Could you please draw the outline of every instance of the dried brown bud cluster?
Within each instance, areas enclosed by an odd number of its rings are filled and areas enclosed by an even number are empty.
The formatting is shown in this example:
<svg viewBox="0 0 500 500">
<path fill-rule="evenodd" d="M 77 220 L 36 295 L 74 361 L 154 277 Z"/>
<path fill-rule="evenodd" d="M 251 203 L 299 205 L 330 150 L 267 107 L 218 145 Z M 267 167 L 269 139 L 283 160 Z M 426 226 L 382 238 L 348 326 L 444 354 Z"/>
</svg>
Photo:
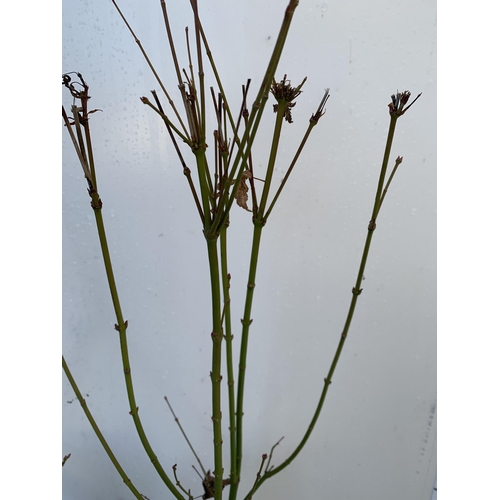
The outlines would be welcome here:
<svg viewBox="0 0 500 500">
<path fill-rule="evenodd" d="M 285 110 L 285 118 L 287 122 L 292 123 L 291 108 L 295 106 L 296 103 L 292 102 L 295 99 L 302 93 L 301 89 L 308 77 L 305 77 L 301 84 L 297 87 L 292 87 L 289 80 L 288 81 L 286 73 L 283 78 L 278 84 L 274 78 L 273 83 L 271 87 L 271 92 L 277 101 L 286 101 L 287 104 Z M 278 105 L 275 104 L 273 107 L 274 112 L 278 112 Z"/>
<path fill-rule="evenodd" d="M 405 91 L 401 93 L 397 92 L 395 95 L 391 95 L 392 102 L 388 104 L 390 114 L 396 114 L 399 116 L 403 115 L 413 104 L 416 100 L 420 97 L 421 93 L 412 101 L 412 103 L 405 108 L 405 106 L 408 102 L 411 95 L 410 91 Z"/>
</svg>

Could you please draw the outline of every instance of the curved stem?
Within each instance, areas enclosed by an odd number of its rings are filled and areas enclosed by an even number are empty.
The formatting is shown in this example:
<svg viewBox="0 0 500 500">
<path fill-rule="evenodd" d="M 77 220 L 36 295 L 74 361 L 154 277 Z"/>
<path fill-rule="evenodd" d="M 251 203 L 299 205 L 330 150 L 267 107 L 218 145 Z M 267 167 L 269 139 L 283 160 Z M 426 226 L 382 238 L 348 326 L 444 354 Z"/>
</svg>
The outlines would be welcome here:
<svg viewBox="0 0 500 500">
<path fill-rule="evenodd" d="M 136 403 L 132 379 L 130 362 L 128 352 L 128 346 L 126 332 L 128 325 L 128 321 L 124 321 L 112 268 L 109 250 L 107 243 L 101 211 L 100 209 L 94 209 L 103 258 L 117 321 L 115 328 L 119 333 L 122 361 L 124 371 L 126 387 L 130 408 L 130 413 L 132 417 L 140 439 L 143 446 L 153 465 L 168 488 L 177 499 L 184 500 L 182 496 L 165 472 L 151 446 L 143 428 L 141 420 L 138 414 L 139 408 Z"/>
<path fill-rule="evenodd" d="M 328 390 L 330 384 L 345 343 L 355 310 L 358 298 L 362 291 L 361 285 L 372 239 L 374 231 L 376 227 L 376 219 L 381 205 L 384 182 L 398 115 L 392 114 L 382 163 L 380 173 L 371 219 L 368 226 L 368 230 L 355 285 L 352 289 L 352 296 L 349 308 L 345 322 L 335 354 L 324 382 L 324 386 L 316 409 L 309 425 L 302 439 L 299 444 L 289 457 L 278 466 L 270 470 L 266 470 L 265 474 L 259 480 L 245 498 L 245 500 L 250 500 L 254 492 L 268 479 L 281 471 L 291 463 L 300 452 L 308 440 L 315 426 L 321 412 Z"/>
<path fill-rule="evenodd" d="M 127 393 L 131 414 L 142 445 L 158 473 L 168 488 L 178 500 L 183 500 L 183 497 L 166 474 L 153 451 L 144 431 L 138 413 L 139 409 L 136 403 L 132 380 L 126 333 L 128 322 L 124 321 L 111 262 L 110 254 L 105 231 L 101 208 L 102 203 L 96 188 L 97 183 L 95 171 L 92 164 L 91 176 L 92 180 L 88 179 L 90 188 L 88 192 L 92 200 L 91 204 L 95 217 L 100 244 L 109 287 L 117 322 L 114 327 L 119 333 L 121 352 Z M 79 139 L 80 147 L 74 142 L 75 148 L 80 159 L 93 158 L 90 149 L 85 155 L 85 144 Z M 91 148 L 90 129 L 88 122 L 88 113 L 83 116 L 85 134 L 87 139 L 86 143 L 88 148 Z M 75 120 L 78 137 L 82 137 L 80 120 Z M 88 100 L 88 95 L 81 96 L 82 102 Z M 86 106 L 82 106 L 83 110 L 86 112 Z M 66 115 L 63 111 L 66 120 Z"/>
<path fill-rule="evenodd" d="M 134 496 L 140 500 L 144 500 L 142 496 L 135 487 L 122 468 L 105 439 L 95 421 L 77 385 L 65 360 L 64 356 L 62 356 L 62 363 L 63 369 L 74 392 L 81 405 L 84 412 L 91 426 L 102 445 L 108 456 L 122 478 L 127 487 L 129 488 Z"/>
</svg>

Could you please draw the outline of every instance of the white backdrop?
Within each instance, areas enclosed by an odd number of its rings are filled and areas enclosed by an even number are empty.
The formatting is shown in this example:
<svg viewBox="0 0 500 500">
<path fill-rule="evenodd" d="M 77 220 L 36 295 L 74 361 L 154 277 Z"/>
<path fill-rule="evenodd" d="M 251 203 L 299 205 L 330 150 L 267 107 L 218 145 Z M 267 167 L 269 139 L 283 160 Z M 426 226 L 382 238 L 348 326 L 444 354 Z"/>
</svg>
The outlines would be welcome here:
<svg viewBox="0 0 500 500">
<path fill-rule="evenodd" d="M 311 419 L 345 320 L 369 220 L 389 121 L 390 94 L 407 89 L 424 95 L 398 123 L 390 166 L 397 155 L 404 156 L 379 217 L 356 314 L 320 419 L 305 449 L 287 469 L 264 484 L 254 498 L 386 500 L 429 500 L 436 476 L 436 6 L 431 0 L 324 2 L 301 1 L 296 11 L 277 77 L 286 73 L 295 85 L 309 77 L 293 111 L 294 124 L 285 124 L 275 179 L 281 178 L 326 87 L 332 88 L 326 115 L 320 120 L 264 232 L 255 295 L 247 373 L 243 477 L 239 492 L 246 493 L 253 483 L 261 458 L 281 436 L 286 436 L 273 455 L 277 465 L 297 446 Z M 212 468 L 210 404 L 211 330 L 208 269 L 204 239 L 189 190 L 163 124 L 138 98 L 159 87 L 110 1 L 63 0 L 63 72 L 80 71 L 90 86 L 91 107 L 103 110 L 90 116 L 103 213 L 128 333 L 130 354 L 138 405 L 147 435 L 166 471 L 177 462 L 180 480 L 196 494 L 202 494 L 201 483 L 191 468 L 194 461 L 162 397 L 167 394 L 206 468 Z M 97 422 L 129 477 L 148 499 L 171 498 L 143 451 L 129 416 L 115 322 L 86 185 L 67 134 L 63 132 L 63 352 Z M 259 86 L 288 1 L 234 2 L 219 0 L 200 6 L 200 15 L 233 109 L 237 109 L 242 85 L 250 76 L 254 93 Z M 96 439 L 67 381 L 63 378 L 63 454 L 72 453 L 62 472 L 64 500 L 123 499 L 132 497 Z M 159 2 L 122 0 L 119 4 L 173 96 L 177 91 Z M 252 229 L 250 213 L 234 209 L 230 229 L 230 267 L 235 340 L 239 337 Z M 184 27 L 192 24 L 188 0 L 174 0 L 167 4 L 184 67 Z M 274 117 L 270 104 L 254 158 L 256 169 L 263 172 Z M 62 92 L 65 106 L 72 105 L 67 92 Z"/>
</svg>

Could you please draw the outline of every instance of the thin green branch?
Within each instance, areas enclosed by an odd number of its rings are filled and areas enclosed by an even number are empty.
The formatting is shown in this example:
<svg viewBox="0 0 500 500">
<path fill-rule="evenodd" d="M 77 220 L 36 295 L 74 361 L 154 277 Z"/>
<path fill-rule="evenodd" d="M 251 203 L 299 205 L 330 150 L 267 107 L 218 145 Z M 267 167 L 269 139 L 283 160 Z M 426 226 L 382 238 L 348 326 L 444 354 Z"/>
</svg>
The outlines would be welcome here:
<svg viewBox="0 0 500 500">
<path fill-rule="evenodd" d="M 263 217 L 271 186 L 272 178 L 274 171 L 276 159 L 285 113 L 289 103 L 283 99 L 278 101 L 276 112 L 276 118 L 271 147 L 262 194 L 261 196 L 257 214 L 257 219 L 260 224 L 265 224 Z"/>
<path fill-rule="evenodd" d="M 384 188 L 381 196 L 379 205 L 378 210 L 376 216 L 377 217 L 383 202 L 388 191 L 388 189 L 397 170 L 400 164 L 402 163 L 403 159 L 401 156 L 398 156 L 395 161 L 395 164 L 387 182 Z"/>
<path fill-rule="evenodd" d="M 133 387 L 126 332 L 128 325 L 128 321 L 124 321 L 122 313 L 116 285 L 112 268 L 109 250 L 107 243 L 101 211 L 100 209 L 94 209 L 101 247 L 103 257 L 110 290 L 117 320 L 115 328 L 119 333 L 122 361 L 124 371 L 127 393 L 130 406 L 130 412 L 142 444 L 153 465 L 164 482 L 173 495 L 179 500 L 184 499 L 165 472 L 153 450 L 145 433 L 139 414 L 139 408 L 136 403 L 134 389 Z"/>
<path fill-rule="evenodd" d="M 381 201 L 381 197 L 383 189 L 389 158 L 395 131 L 398 114 L 392 113 L 390 117 L 390 122 L 387 140 L 380 174 L 372 214 L 371 223 L 375 224 L 376 219 L 379 212 Z"/>
<path fill-rule="evenodd" d="M 212 411 L 213 433 L 214 457 L 214 475 L 215 479 L 214 490 L 214 500 L 222 500 L 223 476 L 223 452 L 221 397 L 221 386 L 222 376 L 221 372 L 222 342 L 223 335 L 221 317 L 221 301 L 219 259 L 217 248 L 217 239 L 207 239 L 207 244 L 210 272 L 212 303 L 212 369 L 210 374 L 212 385 Z"/>
<path fill-rule="evenodd" d="M 62 356 L 62 366 L 66 376 L 93 430 L 111 461 L 122 478 L 125 484 L 136 498 L 140 500 L 143 500 L 143 497 L 135 487 L 130 479 L 126 474 L 110 448 L 93 417 L 79 389 L 65 360 L 64 356 Z M 69 457 L 71 455 L 64 457 L 63 465 Z"/>
<path fill-rule="evenodd" d="M 291 163 L 266 213 L 263 218 L 263 222 L 267 222 L 268 218 L 284 187 L 305 145 L 313 128 L 318 122 L 320 118 L 324 113 L 324 107 L 329 96 L 329 89 L 326 89 L 324 96 L 315 114 L 313 114 L 309 121 L 309 125 L 303 138 Z"/>
<path fill-rule="evenodd" d="M 124 321 L 115 280 L 104 225 L 102 214 L 102 202 L 95 186 L 97 184 L 94 170 L 93 174 L 94 185 L 88 189 L 95 218 L 106 273 L 111 296 L 117 322 L 114 327 L 119 333 L 121 352 L 127 392 L 131 414 L 140 439 L 146 452 L 158 473 L 166 485 L 178 500 L 182 500 L 183 498 L 163 469 L 156 456 L 146 436 L 138 413 L 139 409 L 136 403 L 132 380 L 126 333 L 128 325 L 128 321 Z M 77 118 L 75 122 L 78 134 L 82 135 L 81 126 L 81 121 L 86 122 L 85 133 L 90 133 L 90 128 L 88 124 L 88 113 L 82 116 L 82 121 L 77 113 Z M 83 101 L 88 100 L 88 86 L 83 82 L 83 78 L 79 75 L 83 83 L 84 91 L 77 97 Z M 82 153 L 85 147 L 82 140 L 80 145 Z M 91 148 L 91 143 L 88 139 L 86 142 Z M 89 151 L 87 154 L 81 156 L 90 157 Z"/>
<path fill-rule="evenodd" d="M 253 494 L 266 480 L 280 472 L 291 463 L 300 452 L 308 440 L 315 426 L 321 412 L 334 373 L 350 328 L 358 298 L 362 291 L 361 285 L 368 257 L 373 234 L 376 227 L 376 219 L 378 215 L 383 197 L 381 196 L 397 120 L 407 110 L 403 107 L 408 101 L 410 93 L 398 94 L 397 101 L 393 95 L 393 106 L 389 105 L 390 109 L 390 122 L 384 155 L 380 171 L 379 180 L 372 213 L 372 217 L 368 225 L 367 234 L 355 285 L 352 289 L 352 296 L 351 301 L 345 322 L 336 351 L 327 375 L 324 380 L 324 386 L 318 404 L 311 421 L 300 443 L 288 458 L 275 468 L 267 471 L 244 499 L 250 500 Z M 393 173 L 402 159 L 398 157 Z M 386 188 L 392 179 L 392 174 Z"/>
<path fill-rule="evenodd" d="M 236 484 L 231 484 L 230 495 L 230 500 L 236 499 L 237 491 L 241 474 L 241 468 L 243 453 L 243 410 L 245 379 L 247 353 L 248 349 L 249 328 L 252 322 L 251 313 L 254 293 L 256 282 L 255 282 L 262 231 L 262 225 L 255 221 L 254 228 L 250 263 L 246 297 L 245 302 L 244 315 L 241 321 L 242 325 L 242 334 L 240 352 L 239 370 L 237 395 L 236 418 L 237 440 L 236 461 L 238 481 Z"/>
<path fill-rule="evenodd" d="M 230 281 L 231 277 L 228 271 L 227 258 L 227 225 L 221 230 L 220 237 L 221 268 L 224 304 L 224 315 L 226 356 L 227 374 L 228 396 L 229 425 L 230 445 L 230 459 L 231 463 L 230 472 L 230 478 L 231 484 L 237 484 L 238 480 L 236 455 L 237 457 L 236 424 L 235 389 L 234 384 L 233 357 L 232 342 L 233 338 L 231 325 L 232 317 L 231 319 Z"/>
<path fill-rule="evenodd" d="M 205 237 L 207 237 L 208 228 L 210 228 L 211 219 L 210 206 L 210 200 L 212 192 L 209 187 L 206 170 L 206 152 L 204 149 L 192 150 L 195 155 L 196 162 L 202 203 Z"/>
</svg>

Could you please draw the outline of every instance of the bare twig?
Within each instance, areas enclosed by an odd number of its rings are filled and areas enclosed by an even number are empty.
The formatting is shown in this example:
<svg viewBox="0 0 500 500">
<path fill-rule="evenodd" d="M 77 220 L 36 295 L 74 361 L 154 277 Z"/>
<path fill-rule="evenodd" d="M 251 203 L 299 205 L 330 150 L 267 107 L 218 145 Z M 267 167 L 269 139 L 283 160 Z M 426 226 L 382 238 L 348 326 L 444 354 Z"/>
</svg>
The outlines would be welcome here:
<svg viewBox="0 0 500 500">
<path fill-rule="evenodd" d="M 206 477 L 207 473 L 201 461 L 196 453 L 187 436 L 180 422 L 168 400 L 168 399 L 165 395 L 164 398 L 171 412 L 185 439 L 194 455 L 198 462 L 204 475 L 205 475 Z"/>
</svg>

